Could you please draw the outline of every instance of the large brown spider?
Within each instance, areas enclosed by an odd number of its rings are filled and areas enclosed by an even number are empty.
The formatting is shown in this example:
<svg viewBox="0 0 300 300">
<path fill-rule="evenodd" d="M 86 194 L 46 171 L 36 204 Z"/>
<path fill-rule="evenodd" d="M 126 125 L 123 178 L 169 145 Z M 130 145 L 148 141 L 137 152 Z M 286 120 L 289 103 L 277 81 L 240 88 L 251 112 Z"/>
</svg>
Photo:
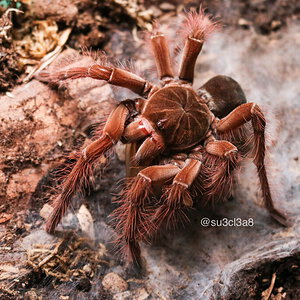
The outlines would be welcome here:
<svg viewBox="0 0 300 300">
<path fill-rule="evenodd" d="M 54 202 L 54 209 L 47 221 L 46 230 L 52 234 L 65 213 L 74 194 L 86 187 L 93 168 L 98 164 L 101 156 L 105 154 L 119 141 L 127 144 L 127 164 L 136 166 L 127 173 L 131 178 L 127 180 L 126 186 L 121 193 L 118 201 L 120 205 L 113 213 L 116 222 L 115 229 L 124 253 L 131 262 L 141 264 L 140 248 L 139 243 L 152 237 L 163 227 L 173 228 L 178 222 L 188 221 L 185 210 L 198 203 L 203 204 L 228 198 L 231 192 L 234 171 L 245 156 L 252 156 L 258 172 L 264 204 L 271 216 L 284 225 L 288 224 L 286 217 L 274 207 L 269 186 L 265 165 L 265 118 L 259 106 L 254 103 L 246 103 L 246 98 L 239 84 L 230 77 L 220 75 L 212 78 L 199 89 L 195 91 L 192 86 L 196 60 L 208 35 L 218 27 L 218 23 L 213 21 L 200 10 L 199 14 L 193 11 L 186 14 L 181 33 L 185 42 L 178 74 L 174 73 L 166 38 L 157 28 L 151 33 L 150 40 L 161 85 L 157 86 L 126 70 L 97 63 L 87 67 L 76 67 L 50 74 L 44 73 L 40 77 L 50 76 L 53 80 L 61 80 L 88 77 L 106 81 L 111 84 L 127 88 L 142 97 L 134 100 L 122 100 L 111 113 L 98 139 L 94 141 L 80 152 L 74 165 L 67 175 L 63 183 L 61 192 Z M 154 185 L 161 187 L 160 192 L 154 191 Z M 140 170 L 137 175 L 133 175 L 137 165 Z M 246 125 L 250 123 L 252 127 Z"/>
</svg>

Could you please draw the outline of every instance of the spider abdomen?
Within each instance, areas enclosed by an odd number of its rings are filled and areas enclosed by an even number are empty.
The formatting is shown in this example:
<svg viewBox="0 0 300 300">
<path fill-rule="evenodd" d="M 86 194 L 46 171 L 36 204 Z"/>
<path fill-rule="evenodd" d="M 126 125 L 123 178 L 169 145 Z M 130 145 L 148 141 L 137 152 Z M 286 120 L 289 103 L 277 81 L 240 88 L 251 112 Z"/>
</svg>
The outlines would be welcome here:
<svg viewBox="0 0 300 300">
<path fill-rule="evenodd" d="M 170 149 L 177 150 L 181 150 L 186 149 L 200 142 L 205 136 L 209 128 L 211 122 L 210 113 L 206 105 L 198 100 L 199 98 L 192 88 L 184 87 L 176 85 L 172 85 L 160 89 L 151 96 L 144 108 L 142 114 L 152 125 L 155 130 L 159 132 Z"/>
</svg>

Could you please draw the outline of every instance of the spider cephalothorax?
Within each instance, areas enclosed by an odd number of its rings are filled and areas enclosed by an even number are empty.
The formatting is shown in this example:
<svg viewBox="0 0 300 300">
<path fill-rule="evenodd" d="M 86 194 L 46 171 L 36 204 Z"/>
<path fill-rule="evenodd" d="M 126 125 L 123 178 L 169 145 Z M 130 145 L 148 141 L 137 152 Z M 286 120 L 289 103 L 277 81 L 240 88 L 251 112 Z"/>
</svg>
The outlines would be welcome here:
<svg viewBox="0 0 300 300">
<path fill-rule="evenodd" d="M 203 101 L 190 86 L 184 86 L 184 84 L 170 84 L 160 89 L 153 94 L 145 105 L 141 115 L 153 124 L 154 130 L 160 133 L 162 137 L 166 147 L 170 147 L 170 150 L 179 150 L 177 151 L 188 149 L 197 144 L 204 138 L 209 129 L 213 116 L 207 106 Z"/>
<path fill-rule="evenodd" d="M 265 117 L 258 105 L 254 103 L 246 103 L 246 98 L 239 84 L 230 77 L 220 75 L 211 79 L 198 90 L 193 89 L 194 68 L 197 57 L 207 36 L 220 26 L 201 12 L 191 12 L 186 15 L 181 32 L 184 44 L 178 75 L 174 75 L 166 37 L 155 28 L 150 37 L 150 41 L 161 85 L 157 86 L 128 71 L 109 65 L 96 63 L 88 67 L 71 68 L 51 74 L 47 73 L 40 74 L 40 78 L 55 80 L 61 80 L 88 77 L 107 81 L 108 83 L 130 89 L 141 97 L 134 100 L 127 99 L 121 102 L 110 115 L 100 135 L 97 139 L 80 152 L 73 167 L 69 171 L 62 185 L 61 190 L 54 203 L 54 209 L 47 222 L 47 232 L 53 232 L 64 214 L 74 194 L 79 192 L 86 187 L 94 166 L 98 164 L 101 156 L 106 154 L 118 141 L 128 144 L 127 151 L 128 180 L 119 198 L 119 207 L 114 211 L 115 229 L 118 235 L 118 242 L 129 259 L 134 262 L 140 264 L 140 253 L 139 242 L 148 240 L 163 227 L 172 227 L 187 220 L 186 209 L 192 207 L 196 202 L 201 204 L 215 202 L 226 198 L 230 195 L 234 171 L 243 157 L 251 156 L 256 166 L 261 186 L 264 204 L 274 218 L 282 224 L 287 225 L 286 217 L 274 207 L 269 186 L 265 165 Z M 154 192 L 153 187 L 158 182 L 162 192 Z M 251 122 L 252 129 L 245 125 Z M 131 164 L 135 164 L 135 168 L 131 169 Z M 135 169 L 140 170 L 136 176 Z"/>
</svg>

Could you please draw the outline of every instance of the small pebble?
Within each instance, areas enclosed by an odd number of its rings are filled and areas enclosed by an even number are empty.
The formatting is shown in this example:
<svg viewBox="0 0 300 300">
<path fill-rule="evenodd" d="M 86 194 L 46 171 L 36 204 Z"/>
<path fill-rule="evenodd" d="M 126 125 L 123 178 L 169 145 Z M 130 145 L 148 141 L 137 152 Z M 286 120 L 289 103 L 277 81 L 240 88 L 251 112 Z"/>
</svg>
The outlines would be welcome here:
<svg viewBox="0 0 300 300">
<path fill-rule="evenodd" d="M 32 226 L 32 224 L 26 223 L 24 225 L 25 230 L 29 232 L 31 230 Z"/>
<path fill-rule="evenodd" d="M 159 5 L 161 6 L 159 6 L 161 10 L 165 11 L 169 11 L 177 9 L 176 8 L 173 4 L 166 2 L 163 3 Z"/>
<path fill-rule="evenodd" d="M 91 265 L 89 264 L 88 264 L 84 265 L 85 266 L 81 269 L 86 273 L 91 273 L 92 271 Z"/>
<path fill-rule="evenodd" d="M 249 28 L 251 24 L 249 21 L 243 18 L 240 18 L 238 21 L 238 25 L 245 28 Z"/>
<path fill-rule="evenodd" d="M 48 203 L 44 204 L 44 205 L 40 211 L 40 215 L 43 219 L 47 219 L 51 213 L 53 209 L 53 207 L 49 204 Z"/>
<path fill-rule="evenodd" d="M 112 272 L 105 275 L 102 281 L 103 288 L 113 294 L 120 293 L 125 291 L 128 289 L 128 285 L 126 281 L 117 274 Z"/>
<path fill-rule="evenodd" d="M 24 299 L 27 300 L 39 300 L 41 299 L 37 294 L 35 291 L 36 290 L 29 290 L 31 291 L 27 291 L 24 296 Z"/>
<path fill-rule="evenodd" d="M 126 145 L 122 144 L 124 143 L 118 142 L 115 147 L 115 150 L 119 160 L 121 161 L 125 161 L 125 151 Z"/>
<path fill-rule="evenodd" d="M 277 20 L 273 20 L 271 23 L 271 29 L 274 30 L 278 30 L 282 25 L 281 21 Z"/>
</svg>

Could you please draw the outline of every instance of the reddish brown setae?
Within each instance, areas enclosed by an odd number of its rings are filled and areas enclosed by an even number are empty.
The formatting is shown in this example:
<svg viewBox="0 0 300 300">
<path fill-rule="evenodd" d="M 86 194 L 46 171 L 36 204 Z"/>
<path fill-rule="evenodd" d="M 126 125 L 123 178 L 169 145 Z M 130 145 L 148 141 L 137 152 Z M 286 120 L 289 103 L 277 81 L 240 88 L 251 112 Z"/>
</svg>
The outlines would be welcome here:
<svg viewBox="0 0 300 300">
<path fill-rule="evenodd" d="M 166 38 L 156 27 L 150 36 L 150 41 L 160 81 L 159 87 L 128 71 L 109 65 L 95 63 L 88 67 L 72 68 L 52 74 L 43 73 L 39 77 L 58 81 L 83 77 L 88 77 L 106 81 L 111 84 L 127 88 L 139 95 L 138 99 L 121 101 L 110 115 L 99 138 L 83 149 L 76 162 L 69 171 L 62 185 L 62 190 L 54 202 L 54 209 L 47 222 L 46 229 L 52 234 L 66 211 L 74 194 L 79 192 L 86 187 L 94 166 L 99 163 L 99 158 L 104 155 L 119 141 L 127 144 L 127 163 L 134 165 L 134 169 L 128 168 L 128 180 L 118 199 L 119 207 L 114 211 L 115 229 L 118 235 L 117 241 L 128 261 L 141 265 L 140 242 L 149 240 L 163 227 L 173 229 L 177 224 L 188 222 L 187 210 L 197 202 L 201 204 L 212 203 L 228 198 L 231 193 L 233 175 L 243 158 L 252 156 L 259 178 L 265 207 L 276 220 L 284 225 L 288 224 L 286 217 L 274 207 L 265 166 L 265 117 L 258 105 L 254 103 L 247 103 L 245 96 L 239 84 L 230 77 L 220 75 L 212 78 L 197 91 L 192 88 L 196 60 L 208 35 L 218 28 L 219 24 L 213 21 L 200 9 L 200 13 L 192 12 L 187 14 L 180 32 L 184 43 L 179 71 L 174 70 Z M 139 174 L 134 174 L 135 166 L 139 167 Z"/>
</svg>

